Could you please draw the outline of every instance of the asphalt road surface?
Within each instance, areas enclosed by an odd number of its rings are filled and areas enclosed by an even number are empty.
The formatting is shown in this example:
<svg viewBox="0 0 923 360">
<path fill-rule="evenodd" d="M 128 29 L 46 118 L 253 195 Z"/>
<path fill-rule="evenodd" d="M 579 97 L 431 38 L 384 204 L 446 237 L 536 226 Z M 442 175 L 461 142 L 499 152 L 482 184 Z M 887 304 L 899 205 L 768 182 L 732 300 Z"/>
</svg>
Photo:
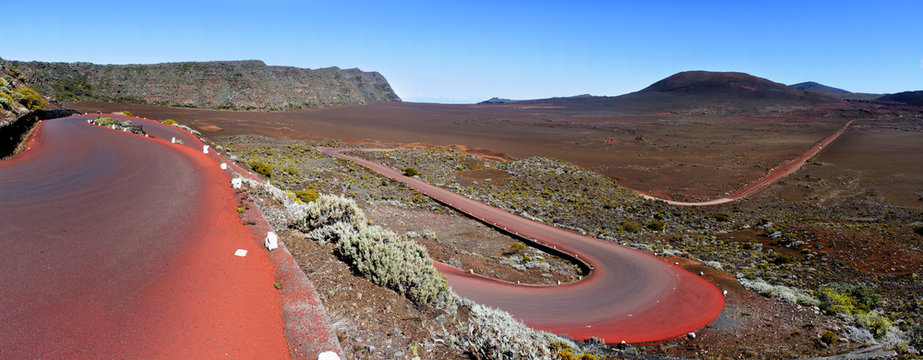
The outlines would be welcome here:
<svg viewBox="0 0 923 360">
<path fill-rule="evenodd" d="M 234 211 L 237 205 L 226 175 L 214 160 L 203 154 L 196 139 L 184 131 L 154 122 L 137 120 L 158 140 L 87 124 L 85 115 L 41 122 L 24 152 L 0 163 L 0 242 L 3 248 L 0 274 L 0 358 L 288 358 L 278 294 L 272 285 L 273 271 L 264 251 L 254 242 Z M 180 137 L 189 147 L 169 143 L 172 136 Z M 233 255 L 237 249 L 249 250 L 244 258 Z"/>
</svg>

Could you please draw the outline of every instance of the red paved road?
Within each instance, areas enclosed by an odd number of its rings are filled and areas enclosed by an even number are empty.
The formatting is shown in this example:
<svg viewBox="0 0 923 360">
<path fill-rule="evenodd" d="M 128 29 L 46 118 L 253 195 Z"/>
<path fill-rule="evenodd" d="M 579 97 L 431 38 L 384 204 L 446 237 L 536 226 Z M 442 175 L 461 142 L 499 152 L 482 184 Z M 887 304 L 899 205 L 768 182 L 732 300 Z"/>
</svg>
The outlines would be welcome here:
<svg viewBox="0 0 923 360">
<path fill-rule="evenodd" d="M 263 250 L 255 243 L 232 209 L 237 206 L 224 173 L 198 150 L 86 124 L 83 116 L 42 122 L 25 152 L 0 163 L 0 241 L 4 250 L 0 271 L 0 358 L 288 358 L 279 299 L 272 285 L 273 271 Z M 173 130 L 153 124 L 144 126 L 149 133 Z M 245 258 L 232 255 L 238 248 L 250 251 Z"/>
<path fill-rule="evenodd" d="M 574 256 L 595 270 L 578 282 L 556 286 L 533 286 L 513 284 L 466 273 L 438 262 L 436 267 L 447 276 L 451 287 L 459 294 L 480 303 L 505 310 L 532 327 L 581 339 L 596 337 L 610 343 L 634 343 L 658 341 L 684 335 L 700 328 L 717 318 L 724 306 L 724 298 L 717 288 L 703 279 L 649 254 L 526 219 L 413 178 L 406 177 L 398 171 L 368 160 L 341 154 L 349 149 L 319 148 L 322 153 L 352 161 L 405 184 L 437 200 L 491 224 Z"/>
<path fill-rule="evenodd" d="M 645 198 L 664 201 L 672 205 L 683 206 L 709 206 L 732 202 L 739 200 L 754 194 L 781 179 L 800 169 L 807 161 L 812 158 L 843 134 L 848 127 L 857 120 L 851 120 L 846 123 L 837 131 L 811 147 L 802 155 L 779 167 L 771 169 L 766 176 L 747 186 L 725 197 L 701 202 L 690 202 L 676 201 L 658 198 L 644 193 L 638 193 Z"/>
</svg>

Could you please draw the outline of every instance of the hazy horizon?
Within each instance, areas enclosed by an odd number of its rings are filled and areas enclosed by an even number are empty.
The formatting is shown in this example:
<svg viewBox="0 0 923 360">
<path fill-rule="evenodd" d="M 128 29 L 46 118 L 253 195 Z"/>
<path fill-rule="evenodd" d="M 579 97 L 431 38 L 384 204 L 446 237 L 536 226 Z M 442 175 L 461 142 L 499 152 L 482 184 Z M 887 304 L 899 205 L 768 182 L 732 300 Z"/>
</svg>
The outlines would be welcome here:
<svg viewBox="0 0 923 360">
<path fill-rule="evenodd" d="M 52 1 L 43 6 L 65 16 L 35 25 L 29 16 L 9 16 L 6 27 L 6 40 L 0 47 L 0 57 L 5 59 L 116 64 L 257 59 L 271 65 L 319 68 L 334 66 L 382 72 L 402 100 L 420 102 L 471 103 L 491 98 L 530 99 L 588 94 L 614 96 L 636 91 L 677 72 L 692 70 L 743 72 L 785 84 L 813 81 L 854 92 L 883 93 L 918 90 L 923 82 L 923 52 L 916 37 L 923 32 L 923 25 L 914 18 L 923 11 L 923 2 L 893 1 L 884 6 L 855 1 L 782 2 L 759 4 L 714 1 L 705 3 L 663 2 L 658 4 L 560 3 L 555 2 L 434 4 L 422 2 L 379 3 L 375 2 L 329 3 L 276 2 L 257 7 L 249 3 L 231 1 L 188 4 L 180 2 L 129 4 L 118 2 L 69 3 Z M 5 5 L 11 15 L 34 13 L 30 5 L 22 2 Z"/>
</svg>

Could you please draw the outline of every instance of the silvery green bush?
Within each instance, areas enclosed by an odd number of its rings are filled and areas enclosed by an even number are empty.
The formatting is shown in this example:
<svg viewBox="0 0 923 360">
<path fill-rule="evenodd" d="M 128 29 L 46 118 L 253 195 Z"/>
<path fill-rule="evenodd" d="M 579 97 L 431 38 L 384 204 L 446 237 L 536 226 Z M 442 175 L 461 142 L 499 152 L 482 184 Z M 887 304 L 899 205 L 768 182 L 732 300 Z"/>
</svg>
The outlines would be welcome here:
<svg viewBox="0 0 923 360">
<path fill-rule="evenodd" d="M 367 227 L 368 221 L 364 213 L 353 200 L 340 196 L 322 195 L 305 208 L 305 216 L 301 226 L 315 240 L 334 243 L 337 247 L 337 254 L 358 272 L 374 283 L 390 288 L 404 295 L 415 302 L 429 304 L 448 310 L 455 310 L 454 299 L 447 285 L 446 278 L 435 269 L 432 259 L 424 247 L 393 232 L 377 226 Z"/>
<path fill-rule="evenodd" d="M 571 347 L 575 346 L 570 340 L 550 333 L 533 330 L 514 318 L 507 312 L 491 308 L 475 303 L 471 300 L 459 298 L 458 302 L 459 306 L 466 308 L 470 311 L 469 323 L 465 332 L 453 339 L 456 346 L 480 359 L 551 359 L 556 356 L 551 349 L 552 343 L 563 343 Z"/>
<path fill-rule="evenodd" d="M 301 226 L 303 230 L 309 231 L 342 222 L 349 224 L 357 231 L 364 229 L 367 225 L 367 219 L 364 213 L 353 200 L 342 196 L 330 195 L 321 195 L 314 201 L 307 206 L 305 210 L 305 216 Z"/>
<path fill-rule="evenodd" d="M 352 264 L 357 271 L 376 284 L 382 285 L 404 294 L 414 302 L 432 304 L 444 309 L 454 309 L 454 302 L 448 288 L 445 276 L 439 273 L 433 265 L 433 261 L 424 246 L 377 226 L 371 226 L 354 233 L 346 233 L 339 240 L 338 254 Z"/>
<path fill-rule="evenodd" d="M 768 283 L 761 279 L 748 279 L 738 272 L 737 276 L 739 283 L 745 288 L 765 296 L 776 298 L 793 304 L 797 304 L 809 306 L 816 306 L 821 303 L 818 299 L 800 290 L 791 288 L 781 285 L 773 285 Z"/>
</svg>

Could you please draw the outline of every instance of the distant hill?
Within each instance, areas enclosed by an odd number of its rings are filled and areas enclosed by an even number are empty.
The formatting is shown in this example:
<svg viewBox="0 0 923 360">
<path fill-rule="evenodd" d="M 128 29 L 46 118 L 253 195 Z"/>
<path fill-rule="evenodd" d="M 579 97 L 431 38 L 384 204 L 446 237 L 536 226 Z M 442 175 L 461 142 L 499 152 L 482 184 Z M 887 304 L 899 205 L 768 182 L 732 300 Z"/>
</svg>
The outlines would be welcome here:
<svg viewBox="0 0 923 360">
<path fill-rule="evenodd" d="M 675 74 L 636 92 L 614 97 L 586 96 L 521 101 L 521 103 L 539 103 L 559 106 L 570 109 L 624 112 L 660 112 L 700 110 L 710 112 L 735 112 L 775 106 L 806 106 L 841 101 L 837 98 L 823 93 L 803 91 L 762 78 L 743 73 L 733 72 L 688 71 Z"/>
<path fill-rule="evenodd" d="M 823 93 L 836 97 L 843 100 L 872 101 L 882 96 L 882 94 L 862 93 L 854 93 L 849 91 L 820 84 L 816 82 L 811 81 L 790 85 L 788 86 L 803 91 L 811 91 Z"/>
<path fill-rule="evenodd" d="M 54 97 L 59 101 L 106 101 L 163 104 L 173 106 L 232 109 L 281 110 L 349 104 L 361 104 L 373 101 L 400 101 L 386 79 L 378 72 L 365 72 L 358 69 L 341 69 L 336 67 L 313 69 L 279 66 L 269 66 L 258 60 L 242 61 L 188 62 L 141 65 L 100 65 L 88 63 L 57 63 L 8 61 L 22 70 L 25 80 L 44 95 Z"/>
<path fill-rule="evenodd" d="M 887 104 L 900 105 L 919 106 L 923 107 L 923 91 L 908 91 L 904 92 L 886 95 L 875 100 L 878 102 Z"/>
<path fill-rule="evenodd" d="M 852 92 L 845 90 L 824 85 L 813 81 L 812 81 L 789 85 L 791 87 L 803 91 L 813 91 L 826 93 L 843 94 L 848 94 Z"/>
<path fill-rule="evenodd" d="M 522 101 L 495 97 L 492 98 L 484 101 L 479 102 L 478 104 L 511 104 L 520 102 Z"/>
</svg>

